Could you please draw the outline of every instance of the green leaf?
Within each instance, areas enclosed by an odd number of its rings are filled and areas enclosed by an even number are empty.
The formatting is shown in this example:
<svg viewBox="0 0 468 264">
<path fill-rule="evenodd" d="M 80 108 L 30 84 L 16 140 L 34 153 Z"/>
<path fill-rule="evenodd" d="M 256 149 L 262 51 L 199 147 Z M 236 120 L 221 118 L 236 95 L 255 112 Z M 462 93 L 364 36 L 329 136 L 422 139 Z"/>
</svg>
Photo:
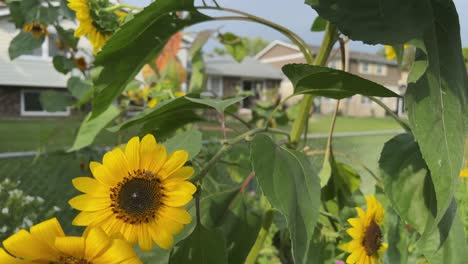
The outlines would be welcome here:
<svg viewBox="0 0 468 264">
<path fill-rule="evenodd" d="M 90 119 L 92 113 L 89 113 L 82 123 L 79 129 L 73 145 L 68 151 L 69 152 L 78 150 L 91 145 L 94 140 L 99 133 L 101 131 L 113 120 L 121 113 L 118 108 L 112 105 L 104 112 L 104 113 L 97 118 L 93 119 Z"/>
<path fill-rule="evenodd" d="M 428 67 L 420 78 L 413 77 L 413 75 L 420 76 L 420 70 L 410 72 L 410 79 L 418 81 L 409 83 L 405 97 L 405 102 L 412 131 L 431 173 L 431 178 L 434 185 L 437 203 L 437 218 L 433 225 L 438 223 L 451 203 L 460 171 L 462 167 L 464 152 L 464 143 L 468 128 L 463 126 L 468 116 L 468 100 L 467 96 L 468 84 L 466 80 L 466 70 L 463 62 L 458 17 L 453 1 L 437 1 L 432 1 L 433 13 L 431 17 L 432 24 L 425 32 L 423 40 L 424 46 L 418 48 L 416 57 L 420 60 L 426 59 Z"/>
<path fill-rule="evenodd" d="M 146 109 L 127 121 L 108 129 L 113 132 L 114 132 L 138 125 L 143 125 L 147 130 L 156 129 L 160 129 L 169 123 L 180 124 L 180 121 L 193 121 L 200 120 L 200 118 L 193 118 L 197 116 L 191 110 L 205 108 L 207 106 L 187 100 L 185 96 L 174 99 L 165 101 L 160 103 L 155 108 Z M 197 96 L 197 94 L 189 94 L 188 96 Z M 173 117 L 177 116 L 177 118 Z"/>
<path fill-rule="evenodd" d="M 172 264 L 210 264 L 215 263 L 219 264 L 228 263 L 225 242 L 222 233 L 218 230 L 209 230 L 199 224 L 195 229 L 190 236 L 178 244 L 178 248 L 170 258 L 169 263 Z"/>
<path fill-rule="evenodd" d="M 74 67 L 75 69 L 75 61 L 59 55 L 60 56 L 55 56 L 53 59 L 53 65 L 55 69 L 59 72 L 64 74 L 68 74 Z"/>
<path fill-rule="evenodd" d="M 189 160 L 193 159 L 200 151 L 202 147 L 202 136 L 201 132 L 197 130 L 192 129 L 176 135 L 163 143 L 168 153 L 171 153 L 178 150 L 186 150 L 189 154 Z"/>
<path fill-rule="evenodd" d="M 211 107 L 215 109 L 220 113 L 223 113 L 228 107 L 241 101 L 246 97 L 237 97 L 224 100 L 217 98 L 192 98 L 188 96 L 185 98 L 193 102 L 205 105 Z"/>
<path fill-rule="evenodd" d="M 341 0 L 306 0 L 305 3 L 311 6 L 315 9 L 320 16 L 336 25 L 343 34 L 354 40 L 360 40 L 366 43 L 373 44 L 385 43 L 386 44 L 402 44 L 414 38 L 420 37 L 431 21 L 430 13 L 431 9 L 430 5 L 427 0 L 415 0 L 411 1 L 403 0 L 382 0 L 378 1 L 372 0 L 359 0 L 355 1 Z"/>
<path fill-rule="evenodd" d="M 308 65 L 309 64 L 290 64 L 283 66 L 282 71 L 291 81 L 294 87 L 294 94 L 310 94 L 328 97 L 336 99 L 341 99 L 358 94 L 368 96 L 391 97 L 399 97 L 399 95 L 381 85 L 355 75 L 346 72 L 325 67 Z"/>
<path fill-rule="evenodd" d="M 56 26 L 56 29 L 60 40 L 62 41 L 68 46 L 72 48 L 77 48 L 77 46 L 79 39 L 74 36 L 74 30 L 72 29 L 68 29 L 66 30 L 59 26 Z"/>
<path fill-rule="evenodd" d="M 191 71 L 191 75 L 189 85 L 189 91 L 192 92 L 202 92 L 205 88 L 206 81 L 205 64 L 203 57 L 203 53 L 200 51 L 193 56 L 191 60 L 192 64 Z"/>
<path fill-rule="evenodd" d="M 317 170 L 313 169 L 306 157 L 301 153 L 296 151 L 283 148 L 276 145 L 271 138 L 266 135 L 260 134 L 255 136 L 251 144 L 251 155 L 252 165 L 257 179 L 265 195 L 273 207 L 279 210 L 286 218 L 287 223 L 291 238 L 293 255 L 296 263 L 308 263 L 307 259 L 310 243 L 319 214 L 320 200 L 320 183 L 317 174 Z"/>
<path fill-rule="evenodd" d="M 317 17 L 314 21 L 311 27 L 311 31 L 316 32 L 320 32 L 325 30 L 326 28 L 327 22 L 328 21 L 319 16 L 317 16 Z"/>
<path fill-rule="evenodd" d="M 10 61 L 11 60 L 13 60 L 18 57 L 22 55 L 24 55 L 36 49 L 41 47 L 43 42 L 44 42 L 44 36 L 38 37 L 39 38 L 34 37 L 31 33 L 27 32 L 20 32 L 17 36 L 16 35 L 10 43 L 9 50 Z"/>
<path fill-rule="evenodd" d="M 21 2 L 19 1 L 7 1 L 6 3 L 9 9 L 11 19 L 15 25 L 16 28 L 22 28 L 25 22 L 25 20 L 21 7 Z"/>
<path fill-rule="evenodd" d="M 72 101 L 70 97 L 66 92 L 62 92 L 50 90 L 42 92 L 41 91 L 40 97 L 40 101 L 41 105 L 45 111 L 50 112 L 52 112 L 65 111 L 68 106 L 71 105 Z"/>
<path fill-rule="evenodd" d="M 99 115 L 119 96 L 126 86 L 149 60 L 155 58 L 157 54 L 161 52 L 163 48 L 172 35 L 186 27 L 194 24 L 210 20 L 211 18 L 198 12 L 193 5 L 193 0 L 184 1 L 160 0 L 146 7 L 144 10 L 135 15 L 135 18 L 123 25 L 112 37 L 106 44 L 101 52 L 96 56 L 95 66 L 103 66 L 104 68 L 95 82 L 95 85 L 97 94 L 93 102 L 93 118 Z M 179 11 L 186 11 L 186 16 L 182 19 L 175 14 Z"/>
<path fill-rule="evenodd" d="M 247 56 L 249 52 L 247 47 L 242 39 L 236 35 L 232 33 L 224 33 L 226 34 L 221 34 L 217 37 L 220 41 L 225 47 L 227 52 L 238 62 L 242 62 L 243 59 Z"/>
<path fill-rule="evenodd" d="M 200 51 L 201 51 L 203 47 L 210 38 L 216 31 L 214 30 L 205 30 L 198 33 L 190 48 L 189 52 L 189 56 L 192 58 Z"/>
<path fill-rule="evenodd" d="M 76 77 L 71 77 L 67 82 L 67 88 L 75 98 L 76 98 L 80 101 L 82 101 L 91 96 L 93 95 L 89 92 L 91 92 L 92 85 L 90 82 L 80 79 L 82 78 Z"/>
</svg>

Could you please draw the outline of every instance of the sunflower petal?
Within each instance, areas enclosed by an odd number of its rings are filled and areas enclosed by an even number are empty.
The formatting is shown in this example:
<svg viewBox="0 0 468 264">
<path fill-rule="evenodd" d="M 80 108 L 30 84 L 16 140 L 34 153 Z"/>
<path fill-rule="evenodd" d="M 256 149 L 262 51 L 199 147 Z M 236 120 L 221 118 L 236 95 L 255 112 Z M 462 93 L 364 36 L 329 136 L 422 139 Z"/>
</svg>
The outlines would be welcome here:
<svg viewBox="0 0 468 264">
<path fill-rule="evenodd" d="M 90 165 L 90 169 L 94 177 L 100 182 L 107 186 L 112 187 L 118 184 L 118 183 L 120 179 L 115 177 L 105 166 L 97 162 L 91 162 Z"/>
<path fill-rule="evenodd" d="M 102 210 L 89 212 L 85 211 L 79 213 L 75 218 L 72 223 L 73 225 L 80 226 L 87 226 L 92 224 L 97 225 L 98 225 L 108 218 L 112 217 L 112 212 L 109 208 L 109 210 Z"/>
<path fill-rule="evenodd" d="M 182 224 L 187 224 L 191 222 L 192 221 L 192 217 L 191 216 L 185 209 L 177 207 L 164 207 L 161 211 L 161 215 Z"/>
<path fill-rule="evenodd" d="M 32 262 L 18 259 L 12 256 L 6 252 L 1 248 L 0 249 L 0 263 L 9 264 L 32 264 Z"/>
<path fill-rule="evenodd" d="M 169 176 L 173 173 L 180 169 L 186 162 L 187 161 L 189 156 L 187 151 L 183 150 L 179 150 L 172 153 L 166 162 L 158 173 L 162 178 L 163 179 L 167 178 Z"/>
<path fill-rule="evenodd" d="M 163 203 L 168 206 L 175 207 L 180 207 L 185 205 L 192 200 L 193 196 L 186 193 L 184 192 L 176 191 L 174 192 L 165 192 L 166 196 L 163 200 Z"/>
<path fill-rule="evenodd" d="M 93 197 L 86 194 L 84 194 L 75 197 L 69 200 L 69 205 L 78 210 L 83 211 L 96 211 L 105 209 L 110 207 L 110 203 L 111 203 L 110 199 L 107 197 L 102 198 L 100 197 Z"/>
<path fill-rule="evenodd" d="M 111 240 L 104 231 L 100 228 L 91 228 L 88 233 L 85 241 L 86 243 L 85 250 L 85 254 L 88 259 L 93 259 L 99 255 L 111 245 Z"/>
<path fill-rule="evenodd" d="M 46 221 L 40 223 L 31 227 L 30 230 L 31 235 L 47 244 L 51 249 L 54 249 L 54 245 L 56 237 L 64 237 L 65 235 L 63 230 L 60 224 L 56 218 L 53 218 Z"/>
<path fill-rule="evenodd" d="M 164 249 L 168 249 L 172 246 L 174 241 L 172 235 L 168 233 L 162 228 L 158 226 L 151 226 L 153 227 L 148 228 L 150 234 L 154 242 L 160 247 Z"/>
<path fill-rule="evenodd" d="M 97 258 L 93 260 L 93 264 L 99 264 L 120 263 L 127 263 L 127 261 L 133 261 L 137 258 L 133 249 L 128 243 L 122 240 L 118 239 L 114 239 L 109 249 L 105 251 L 102 255 Z M 135 263 L 141 263 L 140 261 Z"/>
<path fill-rule="evenodd" d="M 125 155 L 128 161 L 128 166 L 129 164 L 130 171 L 134 171 L 140 169 L 140 141 L 138 137 L 132 137 L 128 142 L 125 148 Z"/>
<path fill-rule="evenodd" d="M 95 197 L 106 197 L 108 196 L 109 188 L 102 184 L 98 181 L 92 178 L 88 177 L 78 177 L 74 179 L 73 178 L 72 183 L 76 189 L 89 195 Z"/>
<path fill-rule="evenodd" d="M 27 259 L 54 259 L 57 253 L 45 243 L 29 233 L 25 230 L 21 230 L 14 234 L 5 240 L 3 241 L 3 245 L 6 250 L 11 254 L 16 256 Z"/>
<path fill-rule="evenodd" d="M 130 169 L 127 159 L 123 151 L 119 148 L 115 148 L 111 151 L 106 153 L 103 157 L 103 164 L 109 171 L 113 177 L 114 178 L 118 181 L 122 180 L 124 177 L 128 176 L 128 173 L 132 172 Z"/>
<path fill-rule="evenodd" d="M 80 258 L 84 257 L 85 247 L 85 241 L 83 237 L 78 237 L 68 236 L 66 237 L 60 237 L 55 240 L 55 247 L 60 251 L 66 255 L 72 256 Z"/>
<path fill-rule="evenodd" d="M 147 225 L 142 225 L 137 228 L 138 232 L 138 243 L 141 250 L 147 252 L 151 250 L 153 246 L 153 241 L 147 227 Z"/>
<path fill-rule="evenodd" d="M 193 184 L 191 182 L 183 181 L 170 181 L 172 182 L 163 183 L 163 186 L 165 190 L 171 192 L 175 192 L 177 191 L 186 193 L 191 195 L 195 193 L 197 189 L 197 187 Z"/>
</svg>

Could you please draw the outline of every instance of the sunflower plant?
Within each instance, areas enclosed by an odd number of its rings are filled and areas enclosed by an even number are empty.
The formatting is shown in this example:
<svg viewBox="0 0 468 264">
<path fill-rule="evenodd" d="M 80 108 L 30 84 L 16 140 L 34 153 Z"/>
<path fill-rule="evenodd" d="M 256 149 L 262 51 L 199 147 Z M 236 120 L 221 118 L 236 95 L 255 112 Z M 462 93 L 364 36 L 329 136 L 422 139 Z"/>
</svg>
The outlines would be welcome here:
<svg viewBox="0 0 468 264">
<path fill-rule="evenodd" d="M 319 51 L 312 51 L 302 37 L 282 25 L 240 10 L 222 7 L 215 1 L 203 1 L 198 5 L 193 1 L 158 0 L 143 8 L 108 0 L 69 0 L 44 8 L 50 1 L 7 1 L 14 22 L 20 32 L 10 45 L 10 55 L 12 59 L 41 44 L 54 27 L 59 36 L 57 44 L 65 53 L 53 59 L 58 72 L 77 74 L 70 78 L 68 88 L 74 97 L 73 107 L 90 109 L 77 132 L 74 144 L 68 151 L 79 152 L 91 149 L 93 140 L 104 129 L 114 132 L 119 144 L 108 148 L 83 171 L 85 175 L 74 175 L 69 185 L 82 193 L 68 199 L 76 214 L 70 221 L 83 232 L 67 237 L 57 220 L 52 218 L 9 235 L 0 251 L 0 263 L 57 263 L 61 264 L 136 263 L 353 263 L 364 264 L 397 263 L 466 263 L 467 253 L 468 208 L 466 175 L 468 146 L 468 78 L 462 55 L 458 15 L 453 2 L 436 0 L 381 0 L 377 6 L 374 0 L 361 0 L 359 4 L 327 0 L 305 0 L 305 7 L 314 9 L 319 14 L 311 30 L 323 32 L 323 41 Z M 198 23 L 230 20 L 258 23 L 278 31 L 291 41 L 304 56 L 306 63 L 284 65 L 282 71 L 294 87 L 293 95 L 269 104 L 257 103 L 253 117 L 239 116 L 239 104 L 255 95 L 239 93 L 226 98 L 216 98 L 206 93 L 206 79 L 203 47 L 208 40 L 219 41 L 236 61 L 242 61 L 246 55 L 246 47 L 234 33 L 207 30 L 194 34 L 184 29 Z M 367 161 L 353 155 L 351 149 L 338 151 L 334 143 L 334 128 L 338 120 L 340 100 L 355 95 L 366 96 L 399 124 L 402 132 L 376 148 L 380 153 L 377 171 L 367 167 Z M 381 98 L 402 96 L 372 81 L 343 71 L 325 67 L 335 46 L 340 50 L 345 64 L 346 42 L 352 40 L 384 45 L 390 58 L 402 63 L 401 58 L 408 46 L 414 56 L 407 56 L 404 63 L 409 70 L 407 89 L 403 97 L 407 119 L 398 116 L 382 102 Z M 336 99 L 336 106 L 325 145 L 307 137 L 308 121 L 316 97 Z M 189 34 L 195 35 L 187 55 L 191 66 L 188 70 L 177 56 L 183 37 Z M 288 99 L 302 95 L 298 105 L 283 111 Z M 66 20 L 76 22 L 76 26 L 65 29 L 62 25 Z M 86 53 L 80 41 L 89 43 L 91 52 Z M 28 45 L 19 45 L 19 41 L 27 41 Z"/>
</svg>

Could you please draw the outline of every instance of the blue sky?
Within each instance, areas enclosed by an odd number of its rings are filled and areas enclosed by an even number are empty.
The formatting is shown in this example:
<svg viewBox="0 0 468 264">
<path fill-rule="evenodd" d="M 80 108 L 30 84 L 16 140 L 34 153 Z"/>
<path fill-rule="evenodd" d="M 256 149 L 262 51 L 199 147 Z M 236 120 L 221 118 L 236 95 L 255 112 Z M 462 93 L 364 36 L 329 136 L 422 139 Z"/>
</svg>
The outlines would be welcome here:
<svg viewBox="0 0 468 264">
<path fill-rule="evenodd" d="M 218 0 L 217 2 L 222 6 L 234 8 L 251 13 L 276 22 L 283 25 L 297 33 L 307 41 L 312 44 L 320 44 L 322 34 L 309 32 L 310 26 L 317 14 L 313 9 L 304 4 L 304 0 Z M 286 40 L 286 38 L 281 34 L 264 26 L 246 22 L 230 21 L 228 22 L 212 22 L 206 23 L 189 28 L 188 31 L 196 31 L 204 29 L 213 29 L 221 27 L 223 32 L 232 32 L 242 36 L 260 36 L 267 40 L 276 40 L 274 39 Z M 463 46 L 468 46 L 468 0 L 453 0 L 459 13 Z M 373 52 L 377 51 L 379 47 L 365 45 L 360 42 L 353 42 L 350 47 L 354 50 Z M 147 5 L 152 0 L 123 0 L 125 2 L 136 5 Z M 197 3 L 201 3 L 201 0 L 196 0 Z M 205 0 L 208 4 L 210 0 Z"/>
</svg>

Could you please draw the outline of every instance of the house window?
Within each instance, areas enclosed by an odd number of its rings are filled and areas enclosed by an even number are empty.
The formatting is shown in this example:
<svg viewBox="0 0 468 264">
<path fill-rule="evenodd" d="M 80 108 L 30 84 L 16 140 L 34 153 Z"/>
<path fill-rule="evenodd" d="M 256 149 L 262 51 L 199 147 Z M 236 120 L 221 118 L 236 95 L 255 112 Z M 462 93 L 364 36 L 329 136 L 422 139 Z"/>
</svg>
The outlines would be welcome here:
<svg viewBox="0 0 468 264">
<path fill-rule="evenodd" d="M 363 62 L 365 63 L 360 63 L 359 66 L 359 72 L 362 73 L 369 74 L 370 72 L 370 65 L 371 64 L 367 63 Z"/>
<path fill-rule="evenodd" d="M 386 75 L 387 71 L 386 71 L 387 69 L 385 65 L 380 64 L 376 64 L 375 67 L 375 74 L 378 75 Z"/>
<path fill-rule="evenodd" d="M 209 77 L 208 81 L 207 82 L 207 90 L 211 92 L 218 97 L 222 97 L 223 95 L 223 85 L 222 78 L 220 77 Z"/>
<path fill-rule="evenodd" d="M 70 115 L 70 110 L 68 107 L 62 111 L 52 112 L 48 112 L 44 110 L 40 102 L 40 97 L 41 91 L 35 90 L 21 90 L 21 115 L 24 116 L 66 116 Z"/>
<path fill-rule="evenodd" d="M 58 37 L 56 33 L 50 33 L 45 39 L 42 45 L 42 46 L 27 53 L 28 54 L 21 56 L 24 58 L 34 58 L 45 59 L 49 59 L 57 55 L 64 55 L 63 51 L 59 50 L 56 45 L 55 43 Z"/>
</svg>

